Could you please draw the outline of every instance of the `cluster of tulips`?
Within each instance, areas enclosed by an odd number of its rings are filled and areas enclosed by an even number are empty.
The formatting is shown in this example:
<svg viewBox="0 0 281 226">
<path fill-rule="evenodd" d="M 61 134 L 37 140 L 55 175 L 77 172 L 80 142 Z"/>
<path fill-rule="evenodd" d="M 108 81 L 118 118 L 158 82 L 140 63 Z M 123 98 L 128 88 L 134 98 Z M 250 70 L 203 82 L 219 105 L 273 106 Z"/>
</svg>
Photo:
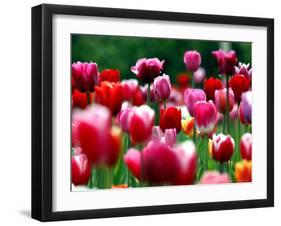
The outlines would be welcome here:
<svg viewBox="0 0 281 226">
<path fill-rule="evenodd" d="M 172 85 L 169 75 L 165 74 L 165 62 L 155 58 L 143 58 L 138 60 L 135 65 L 131 67 L 131 71 L 137 78 L 122 81 L 119 69 L 106 69 L 100 72 L 96 63 L 78 62 L 72 63 L 72 182 L 74 186 L 85 185 L 89 188 L 122 188 L 148 186 L 172 185 L 207 184 L 239 182 L 250 182 L 252 178 L 252 148 L 251 119 L 252 99 L 251 84 L 252 70 L 249 64 L 239 63 L 235 51 L 231 50 L 227 52 L 222 50 L 213 51 L 212 55 L 217 61 L 219 76 L 206 78 L 206 72 L 201 66 L 201 55 L 196 51 L 191 50 L 184 53 L 183 62 L 187 70 L 176 77 L 177 85 Z"/>
</svg>

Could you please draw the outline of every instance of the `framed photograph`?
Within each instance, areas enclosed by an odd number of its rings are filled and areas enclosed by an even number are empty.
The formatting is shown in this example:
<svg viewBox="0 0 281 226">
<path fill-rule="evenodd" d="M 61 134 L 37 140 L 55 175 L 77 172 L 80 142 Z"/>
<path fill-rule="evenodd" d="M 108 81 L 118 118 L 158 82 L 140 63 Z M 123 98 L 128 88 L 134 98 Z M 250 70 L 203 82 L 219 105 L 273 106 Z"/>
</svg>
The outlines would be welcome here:
<svg viewBox="0 0 281 226">
<path fill-rule="evenodd" d="M 152 11 L 43 4 L 32 8 L 32 217 L 41 221 L 47 221 L 126 216 L 265 207 L 274 206 L 274 19 Z"/>
</svg>

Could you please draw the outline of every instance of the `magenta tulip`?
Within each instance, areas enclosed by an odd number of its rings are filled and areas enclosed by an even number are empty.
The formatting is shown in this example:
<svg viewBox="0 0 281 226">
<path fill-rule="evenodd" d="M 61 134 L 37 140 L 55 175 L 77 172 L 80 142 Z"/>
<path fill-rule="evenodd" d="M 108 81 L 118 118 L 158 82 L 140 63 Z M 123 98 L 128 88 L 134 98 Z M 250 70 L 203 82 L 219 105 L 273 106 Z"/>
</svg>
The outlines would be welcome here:
<svg viewBox="0 0 281 226">
<path fill-rule="evenodd" d="M 252 91 L 248 91 L 242 94 L 241 102 L 239 108 L 238 115 L 239 113 L 239 118 L 242 123 L 247 125 L 250 124 L 251 124 L 252 118 Z"/>
<path fill-rule="evenodd" d="M 216 107 L 215 107 L 213 102 L 211 101 L 208 102 L 204 101 L 198 101 L 198 102 L 194 104 L 194 112 L 195 124 L 198 131 L 203 135 L 207 135 L 213 131 L 215 127 L 217 118 L 217 112 Z"/>
<path fill-rule="evenodd" d="M 86 155 L 84 154 L 79 154 L 72 156 L 71 162 L 72 178 L 72 183 L 75 185 L 82 185 L 87 184 L 91 175 L 91 165 Z"/>
<path fill-rule="evenodd" d="M 204 91 L 200 89 L 194 89 L 188 88 L 184 93 L 184 101 L 190 115 L 193 116 L 194 116 L 194 104 L 198 102 L 199 101 L 206 101 L 206 95 Z"/>
<path fill-rule="evenodd" d="M 252 161 L 252 134 L 248 133 L 246 133 L 241 137 L 240 144 L 240 150 L 241 156 L 242 158 L 250 161 L 251 159 Z"/>
<path fill-rule="evenodd" d="M 150 59 L 144 58 L 142 58 L 137 61 L 136 65 L 131 67 L 131 71 L 142 81 L 146 83 L 149 83 L 153 82 L 154 78 L 160 75 L 161 71 L 163 70 L 164 62 L 165 61 L 161 61 L 157 58 L 148 58 Z"/>
<path fill-rule="evenodd" d="M 227 52 L 224 51 L 220 49 L 216 51 L 211 52 L 216 59 L 218 64 L 219 72 L 219 73 L 227 75 L 232 75 L 235 71 L 235 65 L 237 65 L 238 61 L 235 51 L 231 50 Z"/>
<path fill-rule="evenodd" d="M 200 182 L 200 184 L 217 184 L 226 183 L 230 183 L 231 181 L 227 173 L 224 173 L 220 174 L 219 172 L 215 171 L 206 171 L 202 176 Z"/>
<path fill-rule="evenodd" d="M 191 51 L 187 51 L 184 53 L 184 57 L 183 59 L 187 69 L 193 72 L 195 72 L 199 67 L 201 63 L 201 56 L 199 52 L 190 50 Z"/>
<path fill-rule="evenodd" d="M 96 63 L 91 63 L 93 62 L 87 63 L 82 63 L 78 61 L 78 62 L 72 64 L 72 75 L 74 86 L 81 92 L 90 92 L 94 91 L 94 87 L 99 83 L 99 76 L 98 67 Z"/>
<path fill-rule="evenodd" d="M 213 134 L 212 141 L 211 154 L 213 158 L 214 159 L 222 163 L 223 162 L 230 160 L 231 157 L 234 151 L 234 142 L 233 138 L 229 135 L 225 135 L 221 133 L 217 135 L 215 134 Z"/>
<path fill-rule="evenodd" d="M 171 93 L 171 84 L 169 76 L 165 74 L 162 75 L 164 76 L 159 76 L 154 79 L 153 88 L 155 100 L 160 101 L 168 99 Z"/>
<path fill-rule="evenodd" d="M 160 141 L 160 142 L 165 144 L 171 147 L 175 147 L 176 142 L 176 138 L 177 132 L 175 128 L 171 129 L 166 129 L 164 134 L 159 126 L 153 126 L 152 131 L 152 140 Z"/>
<path fill-rule="evenodd" d="M 235 74 L 241 74 L 245 76 L 250 80 L 251 80 L 252 76 L 252 69 L 250 68 L 250 64 L 248 64 L 250 63 L 246 64 L 239 62 L 238 66 L 239 67 L 235 66 Z"/>
<path fill-rule="evenodd" d="M 194 82 L 198 84 L 203 82 L 205 78 L 206 74 L 206 72 L 204 68 L 200 67 L 199 66 L 198 70 L 197 70 L 193 73 L 194 81 Z"/>
<path fill-rule="evenodd" d="M 226 88 L 219 90 L 215 90 L 215 104 L 218 111 L 224 114 L 226 113 L 226 109 L 227 95 Z M 232 111 L 234 104 L 234 94 L 231 88 L 229 89 L 228 90 L 228 107 L 229 111 Z"/>
</svg>

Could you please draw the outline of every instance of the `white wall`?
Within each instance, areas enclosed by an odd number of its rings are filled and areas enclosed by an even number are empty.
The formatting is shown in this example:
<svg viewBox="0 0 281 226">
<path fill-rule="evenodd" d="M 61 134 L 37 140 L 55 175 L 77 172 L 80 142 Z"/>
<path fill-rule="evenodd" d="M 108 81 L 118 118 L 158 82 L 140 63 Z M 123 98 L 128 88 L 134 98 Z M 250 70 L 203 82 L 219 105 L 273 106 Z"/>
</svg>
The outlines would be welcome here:
<svg viewBox="0 0 281 226">
<path fill-rule="evenodd" d="M 37 221 L 30 219 L 30 173 L 31 163 L 30 159 L 31 153 L 31 127 L 30 123 L 31 93 L 30 57 L 31 41 L 31 20 L 30 7 L 43 2 L 32 0 L 20 1 L 1 1 L 0 52 L 0 104 L 1 108 L 0 127 L 0 210 L 0 219 L 1 225 L 29 224 L 36 225 Z M 218 0 L 205 1 L 201 0 L 191 1 L 178 0 L 168 1 L 144 0 L 138 1 L 122 0 L 109 0 L 105 1 L 99 0 L 92 1 L 78 0 L 59 1 L 45 1 L 49 3 L 81 5 L 127 8 L 134 8 L 155 10 L 218 14 L 275 18 L 275 61 L 276 65 L 275 76 L 275 85 L 280 83 L 281 68 L 279 63 L 281 59 L 280 51 L 281 29 L 281 16 L 278 7 L 278 1 L 274 0 L 260 1 L 252 1 L 238 0 L 234 1 Z M 133 225 L 158 224 L 165 225 L 186 224 L 190 225 L 197 223 L 204 225 L 231 225 L 265 223 L 277 220 L 281 210 L 280 184 L 281 185 L 279 161 L 275 161 L 275 192 L 275 208 L 269 208 L 212 212 L 162 215 L 93 220 L 76 221 L 55 223 L 62 225 L 71 225 L 75 224 L 86 225 Z M 275 135 L 275 160 L 280 159 L 281 133 L 278 129 L 281 125 L 280 117 L 281 109 L 279 101 L 281 94 L 281 89 L 276 85 L 275 100 Z"/>
</svg>

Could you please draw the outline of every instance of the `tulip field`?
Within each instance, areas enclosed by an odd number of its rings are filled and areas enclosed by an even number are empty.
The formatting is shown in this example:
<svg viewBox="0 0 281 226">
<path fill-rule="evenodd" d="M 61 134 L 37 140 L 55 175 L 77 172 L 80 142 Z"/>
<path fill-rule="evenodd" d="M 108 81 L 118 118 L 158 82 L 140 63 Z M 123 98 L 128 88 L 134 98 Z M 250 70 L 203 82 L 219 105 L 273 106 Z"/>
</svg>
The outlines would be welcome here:
<svg viewBox="0 0 281 226">
<path fill-rule="evenodd" d="M 172 50 L 164 47 L 160 50 L 153 49 L 153 45 L 148 45 L 139 52 L 135 50 L 133 57 L 126 61 L 129 52 L 119 50 L 116 42 L 112 42 L 112 48 L 115 52 L 120 63 L 120 68 L 116 65 L 105 65 L 103 59 L 108 58 L 106 46 L 98 45 L 105 50 L 101 57 L 78 57 L 72 61 L 72 72 L 71 76 L 72 88 L 72 130 L 71 165 L 72 187 L 76 189 L 122 189 L 136 187 L 226 183 L 252 182 L 252 129 L 251 125 L 252 111 L 252 94 L 251 87 L 252 77 L 251 58 L 246 63 L 242 53 L 246 51 L 238 44 L 228 45 L 228 50 L 220 48 L 220 43 L 213 43 L 214 47 L 201 42 L 188 48 L 174 41 L 178 49 L 177 57 L 164 58 Z M 73 50 L 79 49 L 79 55 L 83 50 L 87 55 L 87 48 L 77 48 Z M 90 41 L 88 45 L 96 45 Z M 129 40 L 125 45 L 130 46 Z M 204 46 L 209 49 L 203 51 Z M 158 43 L 154 39 L 152 43 Z"/>
</svg>

